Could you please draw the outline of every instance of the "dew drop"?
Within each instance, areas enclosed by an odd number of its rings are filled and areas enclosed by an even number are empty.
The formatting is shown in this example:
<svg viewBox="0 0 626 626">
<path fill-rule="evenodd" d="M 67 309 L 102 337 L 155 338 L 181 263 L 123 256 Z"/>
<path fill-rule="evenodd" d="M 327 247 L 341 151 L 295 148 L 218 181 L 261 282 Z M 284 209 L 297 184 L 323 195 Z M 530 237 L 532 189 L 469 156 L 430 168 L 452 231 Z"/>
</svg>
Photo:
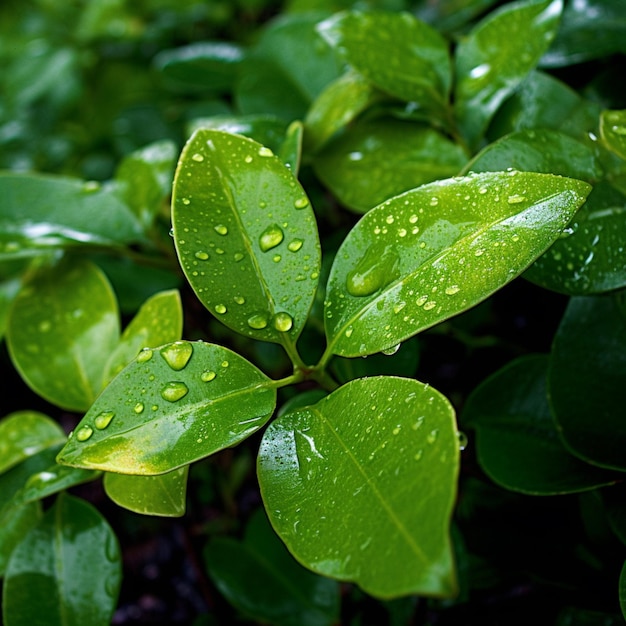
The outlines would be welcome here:
<svg viewBox="0 0 626 626">
<path fill-rule="evenodd" d="M 370 246 L 356 266 L 352 271 L 348 273 L 346 280 L 346 288 L 349 294 L 356 297 L 363 297 L 368 296 L 376 292 L 381 288 L 394 280 L 397 275 L 397 270 L 398 256 L 390 247 L 386 247 L 381 255 L 378 248 Z"/>
<path fill-rule="evenodd" d="M 140 414 L 144 411 L 144 407 L 143 403 L 137 403 L 133 409 L 136 414 Z"/>
<path fill-rule="evenodd" d="M 397 314 L 405 308 L 406 304 L 406 302 L 402 302 L 395 304 L 393 308 L 394 313 Z"/>
<path fill-rule="evenodd" d="M 293 318 L 288 313 L 284 312 L 279 312 L 274 315 L 272 322 L 273 327 L 280 332 L 287 332 L 291 330 L 293 326 Z"/>
<path fill-rule="evenodd" d="M 459 450 L 463 452 L 466 448 L 468 444 L 468 439 L 465 433 L 461 431 L 457 431 L 457 436 L 459 444 Z"/>
<path fill-rule="evenodd" d="M 270 148 L 263 146 L 261 147 L 260 147 L 258 151 L 258 155 L 262 157 L 271 157 L 275 154 L 273 152 Z"/>
<path fill-rule="evenodd" d="M 254 314 L 248 318 L 247 322 L 249 327 L 255 330 L 261 330 L 267 327 L 268 323 L 267 315 L 261 314 Z"/>
<path fill-rule="evenodd" d="M 207 370 L 202 373 L 200 377 L 203 382 L 209 382 L 215 379 L 216 378 L 216 374 L 215 372 L 210 370 Z"/>
<path fill-rule="evenodd" d="M 244 257 L 245 256 L 241 253 L 235 253 L 234 258 L 235 262 L 240 262 Z"/>
<path fill-rule="evenodd" d="M 400 426 L 396 426 L 392 431 L 393 436 L 394 435 L 398 435 L 399 434 L 401 430 Z"/>
<path fill-rule="evenodd" d="M 453 295 L 459 292 L 461 288 L 457 285 L 453 285 L 448 287 L 445 289 L 445 294 L 448 295 Z"/>
<path fill-rule="evenodd" d="M 429 203 L 431 207 L 432 206 L 437 206 L 439 202 L 437 197 L 432 197 Z"/>
<path fill-rule="evenodd" d="M 284 240 L 284 234 L 281 228 L 278 225 L 274 224 L 265 229 L 259 238 L 259 244 L 260 248 L 264 253 L 278 246 Z"/>
<path fill-rule="evenodd" d="M 97 429 L 102 430 L 108 427 L 114 416 L 114 412 L 110 411 L 104 411 L 99 414 L 94 420 L 94 424 Z"/>
<path fill-rule="evenodd" d="M 242 296 L 235 296 L 234 299 L 235 303 L 239 305 L 243 305 L 245 302 L 245 298 Z"/>
<path fill-rule="evenodd" d="M 424 310 L 432 310 L 436 305 L 437 304 L 433 301 L 429 301 L 424 304 Z"/>
<path fill-rule="evenodd" d="M 153 354 L 153 350 L 149 348 L 145 347 L 138 354 L 136 359 L 138 363 L 144 363 L 148 361 L 152 358 Z"/>
<path fill-rule="evenodd" d="M 478 257 L 483 255 L 485 251 L 486 250 L 478 248 L 474 253 L 475 256 Z"/>
<path fill-rule="evenodd" d="M 169 402 L 175 402 L 179 400 L 185 396 L 189 391 L 188 387 L 182 382 L 175 381 L 167 383 L 161 390 L 160 394 L 163 399 Z"/>
<path fill-rule="evenodd" d="M 215 312 L 221 315 L 225 314 L 227 311 L 227 309 L 225 305 L 221 304 L 217 304 L 215 307 Z"/>
<path fill-rule="evenodd" d="M 411 224 L 415 224 L 418 220 L 418 216 L 414 214 L 413 214 L 409 217 L 409 221 Z"/>
<path fill-rule="evenodd" d="M 407 233 L 406 229 L 402 228 L 401 227 L 398 231 L 398 236 L 402 238 L 406 236 L 407 234 Z"/>
<path fill-rule="evenodd" d="M 345 332 L 345 335 L 348 339 L 353 334 L 353 330 L 354 330 L 352 326 L 351 326 L 347 328 Z"/>
<path fill-rule="evenodd" d="M 619 135 L 626 135 L 626 126 L 620 125 L 613 125 L 611 128 L 612 132 Z"/>
<path fill-rule="evenodd" d="M 510 204 L 518 204 L 522 202 L 526 199 L 524 195 L 515 194 L 508 197 L 507 202 Z"/>
<path fill-rule="evenodd" d="M 427 436 L 427 442 L 430 444 L 434 444 L 438 437 L 439 432 L 438 429 L 433 429 Z"/>
<path fill-rule="evenodd" d="M 245 163 L 251 163 L 253 161 L 253 157 L 249 155 L 247 155 L 244 159 Z"/>
<path fill-rule="evenodd" d="M 228 227 L 222 224 L 217 224 L 219 225 L 214 226 L 214 230 L 220 235 L 224 236 L 228 234 Z"/>
<path fill-rule="evenodd" d="M 305 197 L 301 197 L 301 198 L 296 199 L 294 203 L 295 208 L 299 210 L 306 208 L 309 204 L 309 200 Z"/>
<path fill-rule="evenodd" d="M 424 450 L 420 449 L 414 454 L 414 460 L 416 461 L 420 461 L 423 455 L 423 451 Z"/>
<path fill-rule="evenodd" d="M 416 305 L 418 306 L 422 306 L 427 302 L 428 298 L 428 296 L 420 296 L 416 301 Z"/>
<path fill-rule="evenodd" d="M 93 433 L 93 429 L 90 427 L 85 425 L 76 431 L 75 437 L 78 441 L 83 442 L 87 440 L 91 437 Z"/>
<path fill-rule="evenodd" d="M 190 203 L 190 199 L 185 197 L 186 198 L 182 198 L 182 203 L 185 205 L 189 205 Z"/>
<path fill-rule="evenodd" d="M 299 251 L 302 247 L 304 242 L 300 239 L 295 239 L 289 243 L 287 247 L 289 251 L 294 252 L 295 252 Z"/>
<path fill-rule="evenodd" d="M 178 371 L 182 370 L 188 363 L 193 353 L 193 347 L 190 342 L 180 341 L 171 344 L 162 348 L 160 352 L 162 356 L 171 369 Z"/>
<path fill-rule="evenodd" d="M 204 160 L 204 156 L 198 153 L 196 153 L 192 155 L 192 159 L 197 162 L 203 162 Z"/>
<path fill-rule="evenodd" d="M 385 355 L 390 356 L 396 353 L 399 349 L 401 345 L 400 343 L 397 344 L 387 349 L 380 351 Z"/>
<path fill-rule="evenodd" d="M 229 367 L 229 362 L 227 360 L 223 360 L 221 364 L 222 367 L 225 368 Z"/>
<path fill-rule="evenodd" d="M 204 261 L 209 259 L 209 255 L 207 252 L 203 251 L 197 251 L 194 256 L 198 259 Z"/>
<path fill-rule="evenodd" d="M 277 254 L 276 254 L 272 257 L 272 261 L 275 263 L 277 263 L 281 261 L 281 255 Z"/>
<path fill-rule="evenodd" d="M 221 248 L 215 248 L 215 250 L 216 254 L 221 255 L 222 255 L 226 252 Z"/>
</svg>

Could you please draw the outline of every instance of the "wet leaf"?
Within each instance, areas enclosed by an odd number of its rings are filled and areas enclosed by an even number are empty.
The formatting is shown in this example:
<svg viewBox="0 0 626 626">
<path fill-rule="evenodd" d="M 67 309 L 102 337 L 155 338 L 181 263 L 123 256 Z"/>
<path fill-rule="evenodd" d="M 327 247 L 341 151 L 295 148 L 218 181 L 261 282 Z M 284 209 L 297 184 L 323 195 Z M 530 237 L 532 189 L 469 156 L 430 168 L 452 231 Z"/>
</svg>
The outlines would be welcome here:
<svg viewBox="0 0 626 626">
<path fill-rule="evenodd" d="M 108 382 L 136 357 L 140 350 L 147 347 L 154 347 L 179 340 L 182 335 L 183 315 L 179 292 L 176 289 L 155 294 L 145 302 L 125 329 L 117 346 L 108 359 L 105 377 L 105 382 Z"/>
<path fill-rule="evenodd" d="M 600 132 L 603 139 L 608 148 L 623 159 L 626 159 L 626 110 L 605 110 L 601 113 L 600 120 Z"/>
<path fill-rule="evenodd" d="M 205 558 L 209 574 L 218 588 L 231 604 L 243 613 L 263 622 L 278 626 L 330 626 L 337 623 L 339 608 L 339 587 L 336 582 L 309 572 L 296 562 L 277 537 L 261 509 L 251 519 L 247 526 L 243 541 L 219 537 L 214 538 L 205 549 Z"/>
<path fill-rule="evenodd" d="M 626 393 L 624 382 L 626 375 L 626 315 L 616 296 L 601 296 L 577 297 L 571 299 L 555 337 L 549 372 L 549 392 L 552 406 L 558 426 L 565 444 L 575 455 L 596 465 L 603 467 L 626 470 L 626 463 L 623 452 L 626 445 L 626 431 L 623 418 L 623 408 L 626 402 Z"/>
<path fill-rule="evenodd" d="M 63 443 L 65 434 L 58 424 L 44 414 L 34 411 L 19 411 L 10 414 L 0 420 L 0 473 L 4 472 L 31 456 L 49 447 Z"/>
<path fill-rule="evenodd" d="M 359 356 L 387 350 L 419 332 L 478 303 L 518 275 L 555 240 L 583 202 L 590 186 L 581 181 L 548 175 L 512 171 L 480 174 L 434 182 L 391 199 L 366 214 L 351 231 L 337 253 L 328 281 L 325 309 L 325 326 L 329 344 L 327 352 L 343 356 Z"/>
<path fill-rule="evenodd" d="M 121 577 L 120 555 L 118 543 L 112 529 L 95 508 L 83 501 L 63 494 L 46 514 L 40 524 L 33 528 L 15 548 L 8 563 L 3 590 L 3 609 L 6 626 L 29 626 L 42 623 L 42 615 L 47 626 L 77 626 L 87 624 L 91 626 L 106 626 L 110 623 L 117 600 Z"/>
<path fill-rule="evenodd" d="M 0 174 L 0 194 L 3 200 L 0 206 L 0 258 L 5 259 L 32 256 L 54 248 L 83 245 L 117 246 L 142 240 L 142 231 L 136 217 L 117 197 L 112 189 L 74 179 L 40 174 L 17 174 L 5 172 Z"/>
<path fill-rule="evenodd" d="M 171 472 L 155 476 L 136 476 L 110 473 L 106 473 L 104 477 L 104 487 L 107 494 L 116 504 L 134 512 L 149 515 L 172 517 L 179 517 L 185 514 L 187 481 L 189 466 L 186 465 Z"/>
<path fill-rule="evenodd" d="M 84 260 L 73 260 L 54 267 L 41 269 L 21 291 L 13 304 L 8 325 L 7 338 L 11 359 L 23 378 L 34 391 L 50 402 L 62 408 L 74 411 L 84 411 L 90 406 L 102 388 L 107 359 L 119 340 L 119 315 L 115 295 L 105 275 L 93 264 Z"/>
<path fill-rule="evenodd" d="M 461 40 L 455 52 L 457 78 L 455 100 L 455 107 L 459 123 L 469 143 L 474 146 L 486 129 L 487 125 L 502 102 L 536 66 L 554 38 L 562 9 L 562 0 L 531 0 L 508 4 L 493 12 L 473 29 L 467 37 Z"/>
<path fill-rule="evenodd" d="M 585 463 L 567 451 L 559 437 L 549 406 L 546 383 L 547 379 L 548 357 L 543 355 L 532 355 L 512 361 L 476 388 L 467 401 L 462 416 L 462 425 L 475 428 L 477 455 L 481 467 L 492 480 L 508 489 L 534 495 L 553 495 L 578 492 L 614 483 L 620 479 L 617 475 Z"/>
<path fill-rule="evenodd" d="M 295 178 L 270 149 L 246 138 L 218 131 L 202 130 L 194 134 L 183 151 L 175 182 L 172 221 L 177 252 L 185 275 L 201 301 L 222 323 L 244 335 L 289 346 L 295 342 L 303 327 L 315 295 L 320 269 L 320 251 L 315 218 L 307 196 Z"/>
<path fill-rule="evenodd" d="M 321 180 L 344 205 L 360 213 L 364 213 L 390 197 L 429 182 L 457 174 L 468 160 L 462 149 L 439 132 L 425 125 L 387 119 L 356 123 L 319 153 L 314 160 L 315 171 Z"/>
<path fill-rule="evenodd" d="M 299 121 L 294 121 L 288 128 L 283 142 L 280 148 L 278 155 L 282 162 L 287 166 L 294 176 L 298 176 L 300 165 L 302 151 L 303 133 L 303 124 Z"/>
<path fill-rule="evenodd" d="M 14 498 L 15 502 L 20 503 L 26 503 L 36 501 L 65 490 L 77 485 L 92 481 L 96 479 L 100 476 L 100 472 L 75 468 L 55 464 L 42 471 L 32 474 L 25 483 L 24 487 L 17 492 Z"/>
<path fill-rule="evenodd" d="M 275 407 L 276 393 L 273 382 L 254 366 L 234 352 L 220 346 L 199 342 L 182 341 L 168 344 L 158 349 L 146 349 L 109 384 L 78 425 L 57 459 L 60 464 L 127 474 L 151 475 L 169 472 L 227 447 L 235 445 L 262 427 L 270 417 Z"/>
<path fill-rule="evenodd" d="M 366 592 L 377 597 L 388 598 L 409 594 L 449 596 L 456 592 L 456 580 L 449 534 L 449 521 L 455 499 L 459 452 L 453 409 L 443 395 L 416 380 L 387 377 L 373 377 L 351 381 L 313 406 L 294 411 L 275 420 L 265 432 L 259 453 L 258 472 L 263 500 L 273 527 L 295 557 L 315 572 L 341 580 L 355 582 Z"/>
</svg>

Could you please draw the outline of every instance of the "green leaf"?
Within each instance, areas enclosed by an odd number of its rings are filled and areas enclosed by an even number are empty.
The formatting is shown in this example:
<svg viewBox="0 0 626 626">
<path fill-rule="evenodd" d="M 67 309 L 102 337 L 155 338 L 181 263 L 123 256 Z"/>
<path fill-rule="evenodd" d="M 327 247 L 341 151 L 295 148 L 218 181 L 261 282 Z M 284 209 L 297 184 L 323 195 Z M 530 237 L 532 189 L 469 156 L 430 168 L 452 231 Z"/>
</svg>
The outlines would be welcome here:
<svg viewBox="0 0 626 626">
<path fill-rule="evenodd" d="M 413 335 L 478 303 L 518 275 L 556 239 L 583 201 L 591 187 L 582 181 L 547 175 L 512 171 L 480 174 L 434 182 L 391 199 L 366 214 L 352 230 L 338 251 L 329 276 L 325 309 L 325 326 L 329 344 L 326 352 L 344 356 L 361 356 L 389 349 Z"/>
<path fill-rule="evenodd" d="M 58 424 L 44 414 L 34 411 L 19 411 L 10 414 L 0 420 L 0 473 L 4 472 L 29 457 L 49 447 L 63 443 L 65 434 Z"/>
<path fill-rule="evenodd" d="M 605 110 L 601 112 L 600 121 L 600 130 L 601 136 L 608 148 L 623 159 L 626 159 L 626 110 Z"/>
<path fill-rule="evenodd" d="M 315 172 L 321 180 L 345 206 L 360 213 L 364 213 L 390 197 L 429 182 L 457 174 L 468 160 L 462 148 L 437 131 L 426 125 L 388 119 L 356 123 L 335 140 L 329 143 L 314 159 Z"/>
<path fill-rule="evenodd" d="M 447 100 L 451 85 L 451 63 L 448 44 L 441 34 L 424 22 L 405 12 L 399 13 L 376 11 L 366 12 L 355 11 L 339 13 L 318 25 L 319 32 L 342 56 L 348 63 L 377 87 L 403 100 L 414 102 L 430 112 L 439 114 L 447 109 Z"/>
<path fill-rule="evenodd" d="M 110 624 L 119 591 L 121 574 L 119 545 L 111 528 L 97 510 L 84 501 L 68 496 L 61 496 L 44 517 L 41 523 L 30 531 L 14 550 L 8 564 L 3 590 L 3 612 L 5 626 L 32 626 L 44 623 L 48 626 L 105 626 Z"/>
<path fill-rule="evenodd" d="M 33 390 L 47 400 L 62 408 L 75 411 L 84 411 L 89 407 L 102 388 L 106 361 L 119 340 L 119 317 L 115 295 L 104 274 L 93 264 L 84 260 L 72 260 L 53 267 L 41 269 L 19 294 L 12 307 L 7 333 L 8 346 L 12 360 L 22 377 Z"/>
<path fill-rule="evenodd" d="M 104 487 L 107 494 L 116 504 L 137 513 L 169 517 L 179 517 L 185 514 L 187 480 L 189 467 L 186 465 L 171 472 L 155 476 L 136 476 L 110 473 L 106 473 L 104 477 Z"/>
<path fill-rule="evenodd" d="M 4 577 L 6 570 L 7 564 L 11 554 L 15 548 L 28 533 L 29 531 L 37 525 L 42 515 L 42 508 L 40 502 L 34 502 L 26 504 L 21 504 L 12 503 L 0 509 L 0 577 Z"/>
<path fill-rule="evenodd" d="M 592 297 L 576 297 L 571 299 L 555 337 L 549 372 L 549 392 L 552 406 L 561 435 L 566 445 L 575 455 L 596 465 L 603 467 L 626 470 L 624 451 L 626 444 L 626 428 L 624 428 L 623 411 L 626 401 L 626 390 L 624 384 L 626 377 L 626 314 L 617 296 L 596 296 Z"/>
<path fill-rule="evenodd" d="M 297 177 L 300 167 L 303 137 L 303 124 L 299 121 L 295 121 L 288 127 L 285 138 L 280 148 L 278 156 L 294 175 Z"/>
<path fill-rule="evenodd" d="M 74 179 L 36 174 L 16 174 L 5 172 L 0 174 L 0 195 L 3 199 L 0 205 L 0 258 L 15 258 L 36 255 L 53 248 L 87 244 L 113 246 L 136 242 L 142 240 L 142 232 L 139 223 L 132 213 L 117 197 L 112 188 L 102 188 L 96 183 L 87 183 Z"/>
<path fill-rule="evenodd" d="M 15 276 L 11 276 L 4 279 L 0 277 L 0 340 L 4 337 L 8 321 L 9 312 L 13 301 L 21 288 L 22 282 L 21 277 Z"/>
<path fill-rule="evenodd" d="M 55 464 L 42 471 L 33 474 L 29 477 L 24 486 L 15 496 L 14 500 L 19 503 L 26 503 L 36 501 L 65 490 L 77 485 L 92 481 L 100 476 L 100 472 L 89 470 L 79 469 Z"/>
<path fill-rule="evenodd" d="M 270 417 L 275 407 L 276 393 L 274 383 L 253 365 L 235 353 L 223 347 L 206 343 L 180 341 L 155 349 L 146 349 L 110 383 L 84 417 L 57 458 L 58 463 L 79 467 L 129 474 L 151 475 L 169 472 L 227 447 L 235 445 L 262 427 Z"/>
<path fill-rule="evenodd" d="M 508 489 L 532 495 L 553 495 L 577 492 L 616 482 L 620 477 L 583 462 L 568 452 L 561 441 L 549 407 L 546 384 L 547 380 L 548 356 L 531 355 L 513 361 L 490 377 L 471 393 L 464 408 L 461 423 L 475 429 L 478 461 L 487 475 L 498 484 Z"/>
<path fill-rule="evenodd" d="M 434 24 L 441 31 L 451 31 L 458 30 L 468 22 L 488 9 L 498 1 L 496 0 L 448 0 L 442 3 L 440 2 L 434 3 L 429 0 L 418 0 L 416 11 L 419 17 L 430 24 Z"/>
<path fill-rule="evenodd" d="M 493 12 L 473 29 L 467 37 L 461 40 L 456 50 L 456 77 L 455 107 L 459 123 L 470 144 L 475 145 L 485 131 L 490 120 L 504 99 L 512 93 L 517 86 L 537 64 L 555 36 L 562 8 L 562 0 L 531 0 L 508 4 Z"/>
<path fill-rule="evenodd" d="M 136 357 L 141 349 L 147 347 L 154 347 L 179 340 L 182 334 L 183 320 L 183 315 L 179 292 L 176 289 L 155 294 L 145 302 L 123 332 L 119 343 L 108 359 L 105 377 L 105 382 L 108 382 Z"/>
<path fill-rule="evenodd" d="M 295 557 L 313 571 L 341 580 L 355 582 L 366 592 L 377 597 L 387 598 L 410 594 L 445 596 L 455 595 L 456 584 L 449 530 L 450 517 L 455 499 L 459 457 L 459 449 L 453 409 L 446 398 L 428 386 L 411 379 L 383 377 L 352 380 L 315 405 L 284 415 L 273 422 L 265 432 L 259 453 L 258 472 L 262 496 L 273 527 Z"/>
<path fill-rule="evenodd" d="M 339 588 L 337 583 L 309 572 L 297 563 L 276 536 L 262 510 L 259 510 L 248 523 L 243 541 L 219 537 L 214 538 L 205 549 L 205 559 L 209 574 L 222 594 L 241 612 L 259 621 L 277 626 L 331 626 L 337 623 L 339 608 Z"/>
<path fill-rule="evenodd" d="M 295 178 L 271 150 L 249 139 L 219 131 L 202 130 L 196 132 L 188 142 L 181 157 L 174 185 L 172 221 L 177 252 L 185 275 L 201 301 L 224 324 L 243 335 L 288 346 L 294 343 L 303 328 L 315 294 L 320 270 L 320 250 L 315 218 L 307 196 Z"/>
</svg>

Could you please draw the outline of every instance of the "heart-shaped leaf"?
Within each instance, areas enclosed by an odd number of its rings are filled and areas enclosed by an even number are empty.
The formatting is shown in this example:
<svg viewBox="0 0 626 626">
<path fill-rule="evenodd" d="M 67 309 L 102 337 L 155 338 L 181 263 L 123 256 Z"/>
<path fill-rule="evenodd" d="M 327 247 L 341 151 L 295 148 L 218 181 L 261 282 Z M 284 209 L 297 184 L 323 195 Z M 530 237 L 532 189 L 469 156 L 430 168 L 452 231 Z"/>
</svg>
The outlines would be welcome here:
<svg viewBox="0 0 626 626">
<path fill-rule="evenodd" d="M 121 572 L 119 547 L 112 529 L 94 507 L 84 501 L 63 494 L 47 512 L 41 523 L 31 530 L 14 550 L 8 564 L 3 590 L 3 609 L 6 626 L 29 626 L 42 623 L 42 615 L 48 626 L 77 626 L 84 623 L 93 626 L 107 626 L 111 622 L 120 586 Z"/>
<path fill-rule="evenodd" d="M 358 356 L 386 350 L 415 334 L 478 303 L 518 275 L 555 240 L 583 202 L 591 186 L 581 181 L 548 175 L 512 171 L 482 174 L 434 182 L 391 199 L 366 214 L 352 230 L 338 251 L 329 276 L 325 309 L 325 326 L 329 344 L 326 352 L 344 356 Z"/>
<path fill-rule="evenodd" d="M 430 387 L 412 379 L 385 377 L 352 380 L 315 405 L 291 412 L 275 420 L 265 432 L 259 453 L 258 472 L 262 495 L 272 525 L 297 559 L 315 572 L 342 580 L 353 581 L 374 596 L 386 598 L 410 594 L 449 596 L 455 594 L 456 582 L 449 532 L 450 518 L 455 499 L 459 457 L 459 448 L 453 409 L 446 398 Z"/>
<path fill-rule="evenodd" d="M 172 221 L 177 252 L 185 275 L 201 301 L 224 324 L 244 335 L 289 346 L 293 344 L 303 328 L 317 288 L 320 268 L 320 249 L 314 215 L 307 196 L 291 172 L 269 149 L 247 138 L 218 131 L 199 130 L 190 139 L 182 154 L 175 179 Z"/>
<path fill-rule="evenodd" d="M 538 63 L 541 57 L 548 48 L 556 33 L 563 4 L 562 0 L 532 0 L 524 2 L 510 3 L 493 12 L 459 43 L 455 54 L 457 79 L 455 101 L 455 107 L 459 123 L 470 144 L 474 145 L 484 132 L 490 119 L 503 101 Z"/>
<path fill-rule="evenodd" d="M 155 476 L 138 476 L 110 473 L 106 473 L 104 477 L 104 487 L 107 494 L 116 504 L 137 513 L 170 517 L 178 517 L 184 515 L 186 502 L 186 491 L 189 466 L 187 465 L 172 471 Z"/>
<path fill-rule="evenodd" d="M 62 408 L 75 411 L 86 411 L 101 390 L 107 360 L 119 340 L 119 316 L 116 297 L 106 277 L 100 269 L 89 261 L 73 260 L 54 267 L 41 269 L 29 284 L 22 289 L 12 306 L 7 333 L 8 345 L 13 363 L 29 386 L 42 397 Z"/>
<path fill-rule="evenodd" d="M 265 424 L 275 408 L 276 394 L 274 383 L 253 365 L 235 353 L 223 347 L 206 343 L 180 341 L 154 349 L 146 349 L 110 383 L 84 417 L 58 456 L 57 462 L 73 466 L 129 474 L 151 475 L 169 472 L 243 440 Z"/>
</svg>

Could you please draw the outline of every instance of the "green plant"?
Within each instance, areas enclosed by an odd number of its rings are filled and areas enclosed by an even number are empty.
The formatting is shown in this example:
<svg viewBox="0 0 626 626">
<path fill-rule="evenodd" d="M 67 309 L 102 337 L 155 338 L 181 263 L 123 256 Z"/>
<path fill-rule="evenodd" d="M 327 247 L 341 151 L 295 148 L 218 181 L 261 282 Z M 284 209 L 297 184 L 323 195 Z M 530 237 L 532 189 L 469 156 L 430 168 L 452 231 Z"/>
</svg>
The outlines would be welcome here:
<svg viewBox="0 0 626 626">
<path fill-rule="evenodd" d="M 334 12 L 333 3 L 293 2 L 285 13 L 261 29 L 254 43 L 205 43 L 160 50 L 153 63 L 164 84 L 152 87 L 162 106 L 185 110 L 178 123 L 146 146 L 135 136 L 122 143 L 120 164 L 103 163 L 99 184 L 70 176 L 23 140 L 11 147 L 48 174 L 5 171 L 0 177 L 0 251 L 3 257 L 1 319 L 12 369 L 73 428 L 68 440 L 56 421 L 37 410 L 16 410 L 0 421 L 2 503 L 0 541 L 4 620 L 8 626 L 31 624 L 109 623 L 121 584 L 120 549 L 113 530 L 94 506 L 64 491 L 101 478 L 109 499 L 135 513 L 171 517 L 184 515 L 190 473 L 217 452 L 258 441 L 257 476 L 268 522 L 260 511 L 251 516 L 242 539 L 213 536 L 205 552 L 206 568 L 215 585 L 242 614 L 272 624 L 333 624 L 339 620 L 341 580 L 380 600 L 392 623 L 409 623 L 414 597 L 433 597 L 440 611 L 470 603 L 472 590 L 496 585 L 499 559 L 482 557 L 477 528 L 489 508 L 504 512 L 510 501 L 482 478 L 467 476 L 459 495 L 460 453 L 471 433 L 481 470 L 497 485 L 518 494 L 580 498 L 586 540 L 572 538 L 575 566 L 616 578 L 624 553 L 605 567 L 599 555 L 625 539 L 622 496 L 624 346 L 626 115 L 617 99 L 591 83 L 586 99 L 544 69 L 595 58 L 575 2 L 528 0 L 504 5 L 477 19 L 495 2 L 452 2 L 429 15 L 424 2 L 413 7 L 424 19 L 393 10 Z M 516 345 L 485 382 L 452 399 L 416 378 L 422 336 L 441 330 L 474 351 L 484 342 L 480 329 L 493 295 L 521 275 L 536 285 L 534 308 L 548 290 L 570 297 L 548 356 Z M 80 61 L 87 48 L 111 37 L 111 23 L 133 27 L 135 17 L 121 3 L 115 18 L 84 6 L 72 51 L 58 51 L 60 68 L 80 84 Z M 3 114 L 27 119 L 50 84 L 19 90 L 20 60 L 12 60 L 14 97 Z M 548 623 L 587 623 L 599 609 L 606 619 L 618 619 L 618 593 L 611 606 L 568 605 Z M 94 168 L 93 145 L 70 149 L 83 172 Z M 224 501 L 233 497 L 248 458 L 243 453 L 241 470 L 234 461 Z M 268 3 L 240 3 L 248 16 L 271 8 Z M 72 109 L 72 95 L 62 91 L 56 114 Z M 145 28 L 144 40 L 177 37 Z M 612 43 L 601 56 L 622 50 L 617 36 Z M 174 171 L 180 137 L 188 137 Z M 222 37 L 232 15 L 215 26 Z M 626 576 L 620 576 L 620 598 L 626 597 Z M 177 24 L 186 27 L 185 9 L 180 7 Z M 486 340 L 506 348 L 504 336 Z M 552 581 L 545 567 L 533 575 Z M 616 4 L 598 1 L 610 15 Z M 120 309 L 129 321 L 121 333 Z M 562 571 L 558 586 L 572 584 Z M 462 408 L 459 427 L 453 403 Z"/>
</svg>

